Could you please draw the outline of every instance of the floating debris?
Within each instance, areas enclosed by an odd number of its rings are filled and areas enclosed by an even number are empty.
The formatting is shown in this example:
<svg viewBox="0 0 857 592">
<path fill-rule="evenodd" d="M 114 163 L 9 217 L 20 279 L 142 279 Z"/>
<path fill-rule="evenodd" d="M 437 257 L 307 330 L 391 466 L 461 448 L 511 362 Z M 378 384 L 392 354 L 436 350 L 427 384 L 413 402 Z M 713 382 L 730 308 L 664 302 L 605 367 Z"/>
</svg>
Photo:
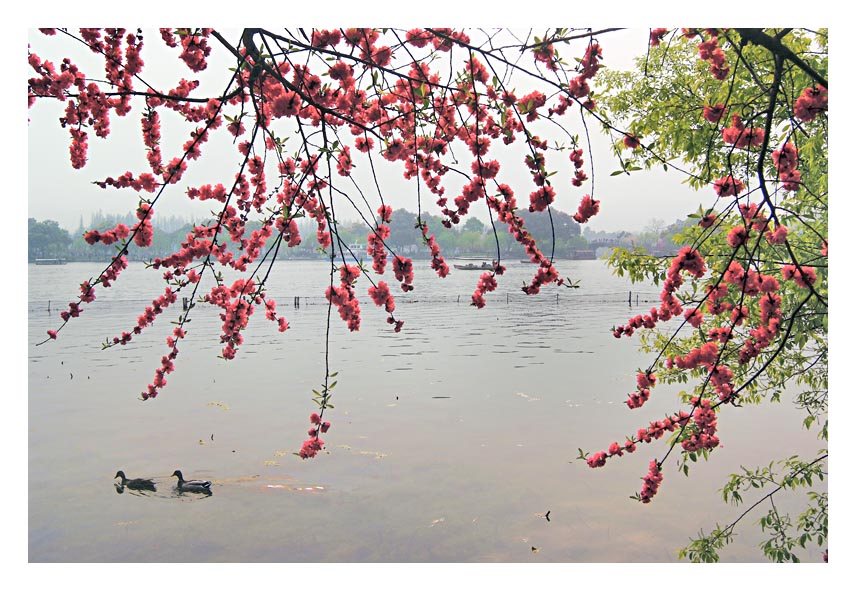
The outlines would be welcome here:
<svg viewBox="0 0 857 592">
<path fill-rule="evenodd" d="M 534 515 L 539 518 L 545 518 L 549 523 L 550 521 L 550 510 L 548 510 L 545 514 L 537 513 Z"/>
<path fill-rule="evenodd" d="M 306 493 L 317 493 L 325 491 L 324 486 L 306 486 L 306 487 L 275 483 L 268 483 L 263 487 L 268 490 L 279 490 Z"/>
<path fill-rule="evenodd" d="M 231 409 L 230 406 L 222 402 L 209 402 L 206 406 L 213 407 L 220 407 L 222 411 L 227 411 Z"/>
<path fill-rule="evenodd" d="M 431 521 L 433 522 L 428 526 L 430 528 L 445 521 L 445 518 L 442 517 Z"/>
</svg>

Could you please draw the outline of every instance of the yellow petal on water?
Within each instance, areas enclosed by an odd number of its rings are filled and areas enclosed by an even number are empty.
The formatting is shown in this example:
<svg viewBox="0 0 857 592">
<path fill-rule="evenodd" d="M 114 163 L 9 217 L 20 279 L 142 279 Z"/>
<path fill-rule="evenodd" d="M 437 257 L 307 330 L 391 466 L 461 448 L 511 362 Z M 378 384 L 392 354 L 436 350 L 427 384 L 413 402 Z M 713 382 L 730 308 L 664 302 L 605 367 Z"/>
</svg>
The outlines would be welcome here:
<svg viewBox="0 0 857 592">
<path fill-rule="evenodd" d="M 381 452 L 365 450 L 361 450 L 358 454 L 365 455 L 371 455 L 375 456 L 376 459 L 384 458 L 389 455 Z"/>
<path fill-rule="evenodd" d="M 222 402 L 209 402 L 206 406 L 213 407 L 220 407 L 222 411 L 226 411 L 230 410 L 230 406 Z"/>
<path fill-rule="evenodd" d="M 292 453 L 288 452 L 290 451 L 286 451 L 278 450 L 279 451 L 275 451 L 274 455 L 277 457 L 285 456 Z"/>
<path fill-rule="evenodd" d="M 280 466 L 280 463 L 276 461 L 272 460 L 268 460 L 264 461 L 264 463 L 265 466 Z"/>
<path fill-rule="evenodd" d="M 253 481 L 257 480 L 261 476 L 258 474 L 250 475 L 238 477 L 229 478 L 225 478 L 221 480 L 217 482 L 223 484 L 228 483 L 237 483 Z"/>
<path fill-rule="evenodd" d="M 429 525 L 429 529 L 430 528 L 436 525 L 445 521 L 445 518 L 442 517 L 431 521 L 433 522 Z"/>
<path fill-rule="evenodd" d="M 203 445 L 203 446 L 205 445 L 205 441 L 201 439 L 199 441 L 199 445 Z"/>
</svg>

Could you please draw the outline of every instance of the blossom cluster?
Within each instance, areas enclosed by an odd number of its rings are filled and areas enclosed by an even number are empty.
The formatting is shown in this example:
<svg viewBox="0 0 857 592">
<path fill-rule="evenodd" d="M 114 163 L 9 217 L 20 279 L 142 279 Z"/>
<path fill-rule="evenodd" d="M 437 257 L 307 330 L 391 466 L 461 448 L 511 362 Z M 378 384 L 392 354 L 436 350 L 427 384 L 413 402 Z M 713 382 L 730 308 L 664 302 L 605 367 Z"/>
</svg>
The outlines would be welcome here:
<svg viewBox="0 0 857 592">
<path fill-rule="evenodd" d="M 663 476 L 660 465 L 657 461 L 654 460 L 650 462 L 649 471 L 643 479 L 644 483 L 640 493 L 640 501 L 643 503 L 650 503 L 652 499 L 656 494 L 663 479 Z"/>
<path fill-rule="evenodd" d="M 358 267 L 345 264 L 340 268 L 340 286 L 334 286 L 332 285 L 327 287 L 325 294 L 328 301 L 337 306 L 340 316 L 346 323 L 350 331 L 355 331 L 359 330 L 360 324 L 360 308 L 354 287 L 360 272 Z"/>
<path fill-rule="evenodd" d="M 444 278 L 448 275 L 450 270 L 448 265 L 442 255 L 440 247 L 433 234 L 429 235 L 428 225 L 423 221 L 420 226 L 424 243 L 429 249 L 431 260 L 430 266 L 437 274 L 439 278 Z"/>
<path fill-rule="evenodd" d="M 739 116 L 732 113 L 730 121 L 731 125 L 722 129 L 722 138 L 725 143 L 740 149 L 760 146 L 764 138 L 764 131 L 762 128 L 750 127 L 746 127 Z"/>
<path fill-rule="evenodd" d="M 321 416 L 317 413 L 310 414 L 310 422 L 313 426 L 308 431 L 309 438 L 303 442 L 302 446 L 298 454 L 303 459 L 311 458 L 315 457 L 324 445 L 324 441 L 319 438 L 319 433 L 326 433 L 330 427 L 330 423 L 322 420 Z"/>
<path fill-rule="evenodd" d="M 726 61 L 726 56 L 722 49 L 719 45 L 717 33 L 713 32 L 709 40 L 701 42 L 698 47 L 700 59 L 710 62 L 710 72 L 714 78 L 721 81 L 726 78 L 730 70 L 729 66 Z"/>
<path fill-rule="evenodd" d="M 600 205 L 600 201 L 592 199 L 587 193 L 581 200 L 577 212 L 572 216 L 575 221 L 581 224 L 585 223 L 599 212 Z"/>
<path fill-rule="evenodd" d="M 772 157 L 779 179 L 782 183 L 783 188 L 787 191 L 795 191 L 799 188 L 801 181 L 801 172 L 797 170 L 798 158 L 798 151 L 792 142 L 787 142 L 780 148 L 772 152 Z"/>
<path fill-rule="evenodd" d="M 827 111 L 828 107 L 828 91 L 824 86 L 816 85 L 816 86 L 804 89 L 801 95 L 796 101 L 794 105 L 793 111 L 796 117 L 802 121 L 807 122 L 814 120 L 818 114 Z"/>
<path fill-rule="evenodd" d="M 684 281 L 680 273 L 684 272 L 698 279 L 704 276 L 706 272 L 706 263 L 698 251 L 688 246 L 683 246 L 672 262 L 667 274 L 660 297 L 661 301 L 660 308 L 652 308 L 648 315 L 638 315 L 630 319 L 626 325 L 621 325 L 613 329 L 613 334 L 616 338 L 633 335 L 636 329 L 643 327 L 653 329 L 658 321 L 667 321 L 676 316 L 681 315 L 684 310 L 675 293 Z"/>
<path fill-rule="evenodd" d="M 476 289 L 472 295 L 472 305 L 482 309 L 486 303 L 484 296 L 487 292 L 493 292 L 497 287 L 497 281 L 493 273 L 486 272 L 481 275 L 477 285 Z"/>
<path fill-rule="evenodd" d="M 215 285 L 209 293 L 205 295 L 204 300 L 222 309 L 220 318 L 223 322 L 222 326 L 221 343 L 225 344 L 222 351 L 222 357 L 228 360 L 234 359 L 237 347 L 243 343 L 242 331 L 247 327 L 250 318 L 255 310 L 254 304 L 264 304 L 264 293 L 256 284 L 255 280 L 239 278 L 229 287 L 222 285 Z"/>
<path fill-rule="evenodd" d="M 570 160 L 574 166 L 575 170 L 575 175 L 571 182 L 575 187 L 580 187 L 587 178 L 586 174 L 583 170 L 584 163 L 583 158 L 583 150 L 579 148 L 572 150 L 569 156 Z"/>
</svg>

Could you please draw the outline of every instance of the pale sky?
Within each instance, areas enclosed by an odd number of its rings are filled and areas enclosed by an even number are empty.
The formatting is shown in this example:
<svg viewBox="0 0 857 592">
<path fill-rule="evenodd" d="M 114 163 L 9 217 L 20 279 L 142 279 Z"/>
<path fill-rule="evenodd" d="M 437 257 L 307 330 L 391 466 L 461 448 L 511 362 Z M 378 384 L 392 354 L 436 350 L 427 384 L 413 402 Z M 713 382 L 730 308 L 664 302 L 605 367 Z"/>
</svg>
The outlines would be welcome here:
<svg viewBox="0 0 857 592">
<path fill-rule="evenodd" d="M 94 211 L 122 215 L 136 208 L 137 198 L 133 191 L 103 190 L 91 183 L 109 176 L 117 177 L 129 169 L 135 175 L 148 170 L 139 133 L 139 108 L 124 118 L 111 116 L 111 134 L 105 142 L 90 133 L 88 164 L 81 170 L 73 170 L 68 158 L 69 135 L 57 122 L 62 113 L 62 104 L 57 101 L 40 100 L 28 113 L 28 217 L 56 220 L 69 231 L 77 230 L 81 219 L 87 226 Z M 595 197 L 601 200 L 601 212 L 588 223 L 593 230 L 640 230 L 653 218 L 669 223 L 697 209 L 700 203 L 707 203 L 711 196 L 693 191 L 681 183 L 682 175 L 659 170 L 612 177 L 608 175 L 619 168 L 594 120 L 588 122 L 592 139 L 596 186 Z M 236 151 L 228 146 L 222 129 L 212 137 L 221 137 L 223 149 L 219 151 L 206 147 L 200 160 L 192 163 L 178 187 L 170 188 L 168 195 L 160 200 L 155 214 L 200 218 L 210 211 L 210 205 L 189 201 L 184 194 L 186 186 L 229 181 L 223 173 L 231 167 L 234 174 L 237 161 Z M 176 52 L 165 48 L 156 31 L 146 31 L 143 58 L 146 63 L 143 78 L 159 88 L 170 88 L 180 76 L 212 81 L 212 88 L 220 88 L 230 64 L 224 50 L 212 39 L 213 50 L 208 71 L 195 75 L 186 68 L 169 70 L 178 61 Z M 648 29 L 633 29 L 599 36 L 606 67 L 621 69 L 632 67 L 634 54 L 646 52 Z M 401 179 L 401 167 L 378 175 L 388 204 L 416 211 L 415 183 Z M 556 208 L 573 215 L 581 197 L 589 191 L 589 183 L 577 189 L 566 180 L 555 176 L 552 180 L 557 191 Z M 57 49 L 75 46 L 60 36 L 46 37 L 37 31 L 30 31 L 29 41 L 33 50 L 43 58 L 58 62 L 61 55 Z M 522 205 L 528 203 L 527 196 L 533 187 L 520 160 L 504 162 L 504 170 Z M 164 160 L 177 156 L 186 137 L 170 137 L 167 116 L 162 109 Z M 88 55 L 78 50 L 81 69 L 92 76 L 102 75 L 104 66 L 95 61 L 87 68 Z M 561 122 L 583 138 L 583 129 L 577 116 L 566 116 Z M 488 215 L 483 203 L 470 212 L 486 221 Z M 432 199 L 423 197 L 423 208 L 438 214 Z M 356 219 L 340 208 L 337 214 L 341 219 Z M 451 186 L 446 196 L 455 197 Z M 557 154 L 556 161 L 568 161 Z M 592 177 L 588 161 L 585 170 Z M 284 127 L 283 136 L 291 130 Z"/>
</svg>

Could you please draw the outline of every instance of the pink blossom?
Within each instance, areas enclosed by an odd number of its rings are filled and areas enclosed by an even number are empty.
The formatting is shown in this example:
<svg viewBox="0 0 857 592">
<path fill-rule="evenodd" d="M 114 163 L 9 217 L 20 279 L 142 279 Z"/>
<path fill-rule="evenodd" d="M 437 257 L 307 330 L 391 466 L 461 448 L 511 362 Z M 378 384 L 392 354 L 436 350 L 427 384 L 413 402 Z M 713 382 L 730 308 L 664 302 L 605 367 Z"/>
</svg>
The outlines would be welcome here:
<svg viewBox="0 0 857 592">
<path fill-rule="evenodd" d="M 765 236 L 770 244 L 784 244 L 786 240 L 788 233 L 788 229 L 786 226 L 780 225 L 775 230 L 766 232 Z"/>
<path fill-rule="evenodd" d="M 714 181 L 714 188 L 716 193 L 719 197 L 736 196 L 740 194 L 745 188 L 744 184 L 740 179 L 736 179 L 729 175 Z"/>
<path fill-rule="evenodd" d="M 579 205 L 578 210 L 573 216 L 574 220 L 581 224 L 586 222 L 598 213 L 600 208 L 600 200 L 593 200 L 588 194 L 583 196 Z"/>
<path fill-rule="evenodd" d="M 655 28 L 650 31 L 650 45 L 654 47 L 659 46 L 664 36 L 668 33 L 669 29 L 665 28 Z"/>
<path fill-rule="evenodd" d="M 731 247 L 736 248 L 747 243 L 749 236 L 749 230 L 744 226 L 735 226 L 730 231 L 727 237 L 727 242 Z"/>
<path fill-rule="evenodd" d="M 710 123 L 715 124 L 719 122 L 722 117 L 725 110 L 725 105 L 722 103 L 711 106 L 705 106 L 703 109 L 703 115 L 704 119 Z"/>
</svg>

